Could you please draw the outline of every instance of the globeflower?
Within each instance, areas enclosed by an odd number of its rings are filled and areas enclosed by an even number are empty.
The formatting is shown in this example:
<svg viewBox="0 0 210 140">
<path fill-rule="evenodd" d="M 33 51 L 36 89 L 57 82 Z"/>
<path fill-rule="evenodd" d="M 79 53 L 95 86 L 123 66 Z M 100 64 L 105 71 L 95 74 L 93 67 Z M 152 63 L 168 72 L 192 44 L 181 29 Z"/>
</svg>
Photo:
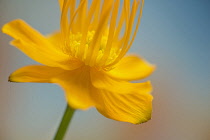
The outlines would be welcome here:
<svg viewBox="0 0 210 140">
<path fill-rule="evenodd" d="M 146 122 L 151 118 L 153 96 L 151 95 L 152 87 L 149 81 L 140 83 L 132 82 L 132 81 L 140 80 L 147 77 L 154 71 L 155 67 L 142 58 L 136 55 L 126 55 L 133 42 L 136 35 L 142 14 L 143 0 L 133 0 L 133 3 L 128 0 L 103 0 L 92 0 L 91 3 L 87 0 L 81 0 L 79 3 L 75 0 L 59 0 L 61 10 L 60 31 L 54 32 L 50 35 L 44 36 L 30 26 L 24 21 L 19 19 L 9 22 L 3 26 L 2 31 L 15 39 L 10 43 L 34 60 L 40 63 L 40 65 L 32 65 L 23 67 L 12 73 L 9 77 L 9 81 L 14 82 L 55 83 L 62 87 L 65 93 L 65 97 L 68 104 L 71 108 L 75 109 L 85 110 L 91 107 L 95 107 L 101 114 L 108 118 L 119 121 L 128 122 L 135 124 Z"/>
</svg>

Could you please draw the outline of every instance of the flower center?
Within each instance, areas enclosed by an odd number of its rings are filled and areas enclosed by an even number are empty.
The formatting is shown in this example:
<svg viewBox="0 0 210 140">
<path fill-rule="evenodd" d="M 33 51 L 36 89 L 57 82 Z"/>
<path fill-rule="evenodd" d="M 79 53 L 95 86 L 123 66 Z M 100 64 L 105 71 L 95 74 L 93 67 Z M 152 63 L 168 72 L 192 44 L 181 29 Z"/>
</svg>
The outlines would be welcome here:
<svg viewBox="0 0 210 140">
<path fill-rule="evenodd" d="M 95 32 L 94 30 L 90 31 L 87 32 L 87 37 L 86 35 L 85 43 L 82 44 L 82 40 L 83 34 L 79 33 L 81 32 L 73 33 L 72 32 L 69 34 L 69 38 L 67 43 L 68 51 L 69 53 L 70 51 L 70 55 L 78 59 L 79 59 L 85 63 L 85 65 L 93 66 L 98 67 L 102 67 L 111 63 L 115 60 L 117 56 L 118 56 L 116 50 L 118 50 L 114 47 L 112 47 L 109 53 L 109 56 L 104 60 L 103 61 L 103 57 L 105 54 L 105 49 L 107 44 L 108 36 L 108 32 L 109 30 L 107 29 L 100 39 L 98 44 L 99 46 L 97 51 L 89 50 L 91 49 L 90 46 L 92 45 Z M 90 60 L 92 56 L 92 55 L 96 55 L 95 60 L 91 60 L 95 62 L 91 64 L 86 60 Z M 93 53 L 90 55 L 88 55 L 88 53 Z M 115 45 L 117 45 L 116 42 Z"/>
</svg>

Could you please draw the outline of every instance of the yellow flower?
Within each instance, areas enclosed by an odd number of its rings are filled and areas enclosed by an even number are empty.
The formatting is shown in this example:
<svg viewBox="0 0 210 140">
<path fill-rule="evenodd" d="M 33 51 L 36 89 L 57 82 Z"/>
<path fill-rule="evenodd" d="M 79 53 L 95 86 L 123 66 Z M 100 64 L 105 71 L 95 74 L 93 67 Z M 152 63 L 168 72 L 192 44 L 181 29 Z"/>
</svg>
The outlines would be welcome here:
<svg viewBox="0 0 210 140">
<path fill-rule="evenodd" d="M 22 67 L 11 74 L 9 78 L 10 82 L 27 82 L 50 83 L 55 83 L 59 85 L 64 89 L 67 102 L 72 108 L 84 110 L 94 106 L 100 113 L 109 118 L 116 120 L 137 124 L 148 121 L 151 117 L 152 105 L 152 94 L 151 96 L 152 87 L 149 81 L 141 83 L 131 83 L 130 81 L 142 79 L 148 76 L 154 71 L 155 67 L 136 55 L 124 56 L 131 46 L 133 42 L 139 25 L 142 12 L 143 0 L 133 0 L 133 3 L 128 0 L 121 1 L 119 0 L 93 0 L 92 3 L 88 3 L 88 0 L 82 0 L 78 3 L 74 0 L 59 0 L 61 11 L 62 11 L 60 25 L 61 23 L 61 30 L 46 37 L 42 35 L 23 21 L 18 19 L 10 22 L 4 25 L 2 31 L 15 39 L 10 43 L 19 49 L 31 58 L 44 65 L 34 65 Z"/>
</svg>

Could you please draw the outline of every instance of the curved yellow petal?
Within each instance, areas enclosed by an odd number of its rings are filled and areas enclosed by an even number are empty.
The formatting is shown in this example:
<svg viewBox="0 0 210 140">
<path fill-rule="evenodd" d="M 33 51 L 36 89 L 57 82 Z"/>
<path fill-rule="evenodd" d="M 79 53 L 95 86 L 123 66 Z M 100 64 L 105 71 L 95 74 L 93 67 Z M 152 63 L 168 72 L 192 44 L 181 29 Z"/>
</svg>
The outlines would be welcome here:
<svg viewBox="0 0 210 140">
<path fill-rule="evenodd" d="M 117 64 L 115 68 L 107 72 L 110 76 L 115 78 L 125 80 L 129 80 L 129 81 L 142 79 L 148 76 L 155 70 L 155 66 L 150 64 L 142 58 L 139 57 L 134 55 L 128 55 L 130 56 L 125 56 L 125 57 L 121 59 L 121 61 Z"/>
<path fill-rule="evenodd" d="M 56 32 L 55 32 L 46 36 L 46 39 L 53 44 L 55 48 L 61 51 L 63 50 L 61 50 L 63 43 L 62 41 L 63 41 L 61 37 L 62 37 L 60 32 L 58 31 Z"/>
<path fill-rule="evenodd" d="M 75 70 L 69 71 L 67 71 L 61 75 L 60 75 L 57 77 L 53 78 L 53 83 L 57 83 L 58 84 L 64 89 L 66 98 L 68 103 L 72 108 L 76 109 L 80 109 L 85 110 L 95 105 L 94 104 L 94 103 L 91 96 L 90 88 L 91 86 L 89 72 L 89 68 L 83 67 L 80 68 Z"/>
<path fill-rule="evenodd" d="M 65 54 L 54 45 L 46 38 L 40 34 L 40 33 L 29 26 L 28 24 L 21 20 L 14 20 L 4 25 L 2 29 L 3 33 L 5 33 L 9 35 L 15 39 L 10 43 L 19 49 L 34 60 L 45 65 L 55 67 L 60 67 L 68 70 L 77 68 L 81 66 L 81 62 L 75 60 L 71 60 L 70 56 Z"/>
<path fill-rule="evenodd" d="M 61 33 L 60 32 L 56 32 L 47 36 L 47 40 L 52 43 L 55 47 L 56 48 L 61 51 L 62 51 L 63 47 L 61 46 L 63 45 L 62 42 L 63 41 L 61 37 L 62 37 Z M 68 59 L 70 60 L 68 60 L 66 65 L 68 65 L 68 70 L 72 70 L 77 68 L 83 65 L 83 64 L 80 60 L 69 55 L 68 54 Z"/>
<path fill-rule="evenodd" d="M 12 82 L 28 82 L 45 83 L 51 83 L 51 79 L 57 75 L 58 75 L 64 72 L 64 70 L 63 69 L 51 67 L 39 65 L 29 65 L 31 66 L 26 66 L 19 69 L 12 73 L 9 77 L 9 81 Z"/>
<path fill-rule="evenodd" d="M 106 90 L 110 92 L 112 92 L 116 94 L 130 94 L 132 92 L 136 92 L 137 89 L 139 92 L 140 93 L 150 92 L 152 90 L 152 86 L 150 82 L 138 83 L 131 83 L 127 81 L 119 79 L 114 78 L 108 75 L 107 74 L 107 73 L 102 71 L 98 71 L 94 69 L 91 69 L 91 74 L 90 72 L 91 77 L 91 81 L 93 86 L 96 88 Z"/>
<path fill-rule="evenodd" d="M 98 109 L 100 113 L 109 118 L 120 121 L 128 122 L 136 124 L 142 123 L 148 121 L 151 117 L 152 105 L 152 101 L 153 97 L 150 94 L 152 90 L 152 86 L 150 82 L 140 83 L 131 83 L 111 77 L 104 72 L 102 71 L 98 71 L 94 69 L 91 69 L 90 76 L 91 74 L 91 81 L 93 86 L 91 87 L 96 108 Z"/>
<path fill-rule="evenodd" d="M 127 122 L 135 124 L 139 124 L 147 121 L 151 119 L 152 105 L 152 101 L 153 97 L 148 93 L 141 93 L 137 90 L 134 92 L 127 94 L 116 94 L 105 90 L 93 88 L 92 90 L 95 94 L 94 93 L 94 98 L 96 103 L 96 107 L 99 112 L 103 115 L 111 119 L 113 119 L 119 121 Z"/>
</svg>

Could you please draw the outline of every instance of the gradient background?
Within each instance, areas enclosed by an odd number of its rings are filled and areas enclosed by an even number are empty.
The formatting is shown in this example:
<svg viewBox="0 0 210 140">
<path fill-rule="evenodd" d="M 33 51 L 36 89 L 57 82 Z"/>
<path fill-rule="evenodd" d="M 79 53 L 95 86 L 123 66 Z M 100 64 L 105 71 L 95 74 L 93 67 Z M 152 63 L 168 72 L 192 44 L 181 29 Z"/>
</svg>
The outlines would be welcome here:
<svg viewBox="0 0 210 140">
<path fill-rule="evenodd" d="M 146 123 L 139 125 L 134 125 L 126 123 L 114 121 L 106 118 L 99 114 L 94 108 L 87 111 L 77 111 L 68 132 L 66 139 L 77 140 L 210 140 L 210 61 L 210 0 L 146 0 L 145 3 L 141 25 L 135 41 L 130 52 L 135 52 L 141 55 L 151 62 L 157 65 L 157 69 L 153 75 L 149 77 L 154 86 L 153 119 Z M 23 83 L 20 84 L 7 82 L 9 74 L 20 67 L 30 64 L 37 64 L 34 61 L 27 57 L 20 51 L 9 45 L 10 37 L 0 33 L 0 140 L 48 140 L 52 139 L 56 130 L 66 105 L 62 89 L 55 85 L 49 84 Z M 33 27 L 42 33 L 47 34 L 59 28 L 59 8 L 56 0 L 0 0 L 0 26 L 14 19 L 20 18 L 26 21 Z"/>
</svg>

